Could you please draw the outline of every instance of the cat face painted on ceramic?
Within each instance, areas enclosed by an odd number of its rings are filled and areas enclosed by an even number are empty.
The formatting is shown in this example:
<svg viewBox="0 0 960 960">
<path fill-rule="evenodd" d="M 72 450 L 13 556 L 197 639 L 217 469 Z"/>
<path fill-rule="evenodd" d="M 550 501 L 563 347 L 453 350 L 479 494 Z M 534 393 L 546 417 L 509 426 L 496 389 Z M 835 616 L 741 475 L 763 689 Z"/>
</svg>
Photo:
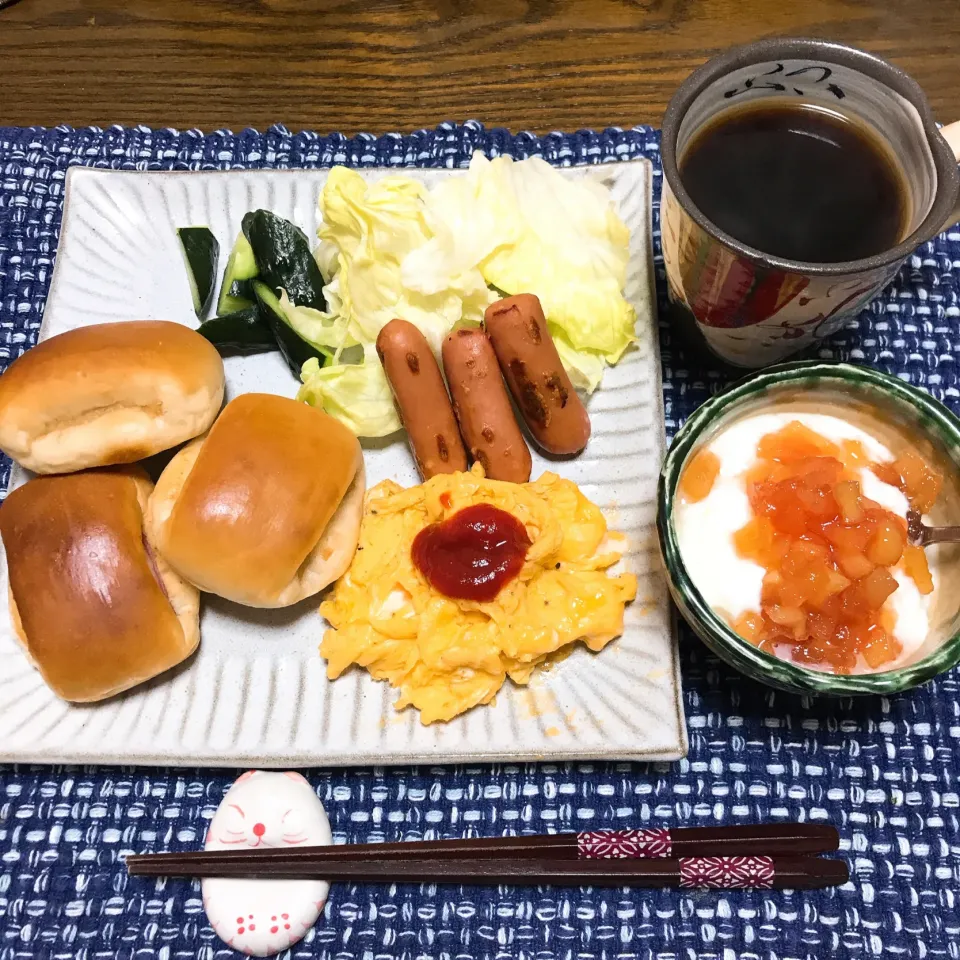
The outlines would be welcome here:
<svg viewBox="0 0 960 960">
<path fill-rule="evenodd" d="M 205 845 L 206 850 L 251 849 L 265 847 L 294 849 L 299 846 L 328 845 L 332 840 L 329 824 L 322 805 L 307 781 L 300 774 L 252 771 L 242 775 L 228 791 L 211 822 Z M 326 900 L 329 885 L 321 881 L 260 880 L 207 878 L 202 881 L 203 900 L 208 917 L 216 933 L 231 947 L 252 956 L 267 956 L 284 950 L 301 939 L 315 922 Z"/>
<path fill-rule="evenodd" d="M 219 808 L 211 826 L 207 842 L 207 849 L 217 849 L 297 846 L 305 844 L 310 834 L 319 829 L 329 829 L 322 807 L 317 802 L 322 824 L 316 819 L 317 809 L 312 807 L 302 788 L 306 789 L 312 799 L 316 800 L 313 790 L 301 775 L 290 772 L 281 775 L 252 771 L 242 775 L 235 783 Z M 285 810 L 280 809 L 280 797 L 288 797 L 288 805 Z M 276 780 L 277 775 L 289 779 L 293 784 L 282 783 Z"/>
</svg>

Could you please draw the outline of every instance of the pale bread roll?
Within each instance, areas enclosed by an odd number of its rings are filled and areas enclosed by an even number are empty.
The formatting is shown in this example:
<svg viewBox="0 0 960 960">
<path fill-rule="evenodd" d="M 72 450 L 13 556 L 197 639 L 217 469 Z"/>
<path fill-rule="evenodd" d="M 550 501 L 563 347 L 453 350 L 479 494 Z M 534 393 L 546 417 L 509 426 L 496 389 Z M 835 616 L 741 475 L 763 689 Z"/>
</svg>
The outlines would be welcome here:
<svg viewBox="0 0 960 960">
<path fill-rule="evenodd" d="M 0 449 L 28 469 L 38 473 L 66 473 L 92 467 L 133 462 L 179 444 L 206 431 L 221 408 L 224 388 L 223 363 L 216 349 L 206 339 L 185 325 L 164 321 L 131 321 L 84 326 L 43 341 L 13 362 L 0 377 Z"/>
</svg>

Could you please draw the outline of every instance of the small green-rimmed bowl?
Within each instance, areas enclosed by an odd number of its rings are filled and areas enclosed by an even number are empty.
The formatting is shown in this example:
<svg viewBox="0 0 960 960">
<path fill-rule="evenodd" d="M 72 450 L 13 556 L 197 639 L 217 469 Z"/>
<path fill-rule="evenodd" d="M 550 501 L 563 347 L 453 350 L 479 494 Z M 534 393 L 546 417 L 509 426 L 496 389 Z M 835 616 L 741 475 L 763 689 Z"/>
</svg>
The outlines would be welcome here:
<svg viewBox="0 0 960 960">
<path fill-rule="evenodd" d="M 790 401 L 833 414 L 846 407 L 853 416 L 866 412 L 890 434 L 899 434 L 903 447 L 912 446 L 933 459 L 945 476 L 943 493 L 929 516 L 934 523 L 957 523 L 960 516 L 960 420 L 938 401 L 903 381 L 870 368 L 838 363 L 811 361 L 776 365 L 743 379 L 699 408 L 676 435 L 665 461 L 659 481 L 657 522 L 660 546 L 674 600 L 690 626 L 714 653 L 748 676 L 771 686 L 799 693 L 837 695 L 893 693 L 914 687 L 960 663 L 960 551 L 942 547 L 938 562 L 939 578 L 928 637 L 909 660 L 892 670 L 843 676 L 802 666 L 762 651 L 735 633 L 709 605 L 691 579 L 682 558 L 672 519 L 679 477 L 691 456 L 734 419 Z"/>
</svg>

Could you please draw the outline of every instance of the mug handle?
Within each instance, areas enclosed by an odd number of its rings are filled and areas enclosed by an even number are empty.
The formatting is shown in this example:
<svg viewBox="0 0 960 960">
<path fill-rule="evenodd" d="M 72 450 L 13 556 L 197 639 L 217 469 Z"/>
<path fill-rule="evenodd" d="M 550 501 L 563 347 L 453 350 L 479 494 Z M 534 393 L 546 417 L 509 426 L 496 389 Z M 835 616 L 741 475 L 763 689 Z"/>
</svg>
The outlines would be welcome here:
<svg viewBox="0 0 960 960">
<path fill-rule="evenodd" d="M 950 148 L 952 149 L 957 160 L 960 164 L 960 120 L 941 128 L 940 132 Z M 950 221 L 944 225 L 944 229 L 951 227 L 960 220 L 960 198 L 958 198 L 957 206 L 954 210 Z"/>
</svg>

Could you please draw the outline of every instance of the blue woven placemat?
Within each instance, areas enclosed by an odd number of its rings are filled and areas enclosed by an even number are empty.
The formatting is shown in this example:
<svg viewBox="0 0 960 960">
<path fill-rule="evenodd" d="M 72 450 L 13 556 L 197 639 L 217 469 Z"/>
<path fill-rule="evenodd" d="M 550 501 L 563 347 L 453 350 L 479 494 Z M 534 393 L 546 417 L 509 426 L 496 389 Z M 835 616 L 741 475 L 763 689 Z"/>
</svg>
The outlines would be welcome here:
<svg viewBox="0 0 960 960">
<path fill-rule="evenodd" d="M 581 829 L 604 826 L 822 820 L 837 824 L 856 879 L 844 888 L 818 893 L 704 893 L 368 886 L 335 888 L 319 925 L 291 952 L 295 957 L 434 958 L 705 958 L 960 957 L 960 826 L 958 820 L 960 705 L 955 672 L 901 697 L 811 701 L 769 690 L 730 671 L 684 630 L 680 644 L 691 754 L 677 765 L 573 764 L 308 771 L 341 842 Z M 234 771 L 0 766 L 0 958 L 204 958 L 237 956 L 215 937 L 204 916 L 197 885 L 128 879 L 118 859 L 121 851 L 197 847 Z M 0 129 L 0 367 L 34 342 L 50 280 L 59 229 L 64 172 L 73 164 L 132 169 L 213 169 L 331 165 L 464 166 L 475 149 L 521 157 L 538 154 L 556 163 L 596 163 L 648 157 L 655 166 L 655 197 L 659 197 L 658 133 L 646 127 L 534 137 L 466 123 L 400 137 L 292 135 L 284 129 L 204 134 L 145 129 Z M 819 351 L 824 356 L 872 364 L 922 386 L 957 410 L 960 335 L 960 232 L 953 231 L 920 249 L 881 297 Z M 665 328 L 660 329 L 668 435 L 701 402 L 726 384 L 725 374 L 690 360 Z M 658 290 L 663 297 L 662 264 L 658 258 Z"/>
</svg>

